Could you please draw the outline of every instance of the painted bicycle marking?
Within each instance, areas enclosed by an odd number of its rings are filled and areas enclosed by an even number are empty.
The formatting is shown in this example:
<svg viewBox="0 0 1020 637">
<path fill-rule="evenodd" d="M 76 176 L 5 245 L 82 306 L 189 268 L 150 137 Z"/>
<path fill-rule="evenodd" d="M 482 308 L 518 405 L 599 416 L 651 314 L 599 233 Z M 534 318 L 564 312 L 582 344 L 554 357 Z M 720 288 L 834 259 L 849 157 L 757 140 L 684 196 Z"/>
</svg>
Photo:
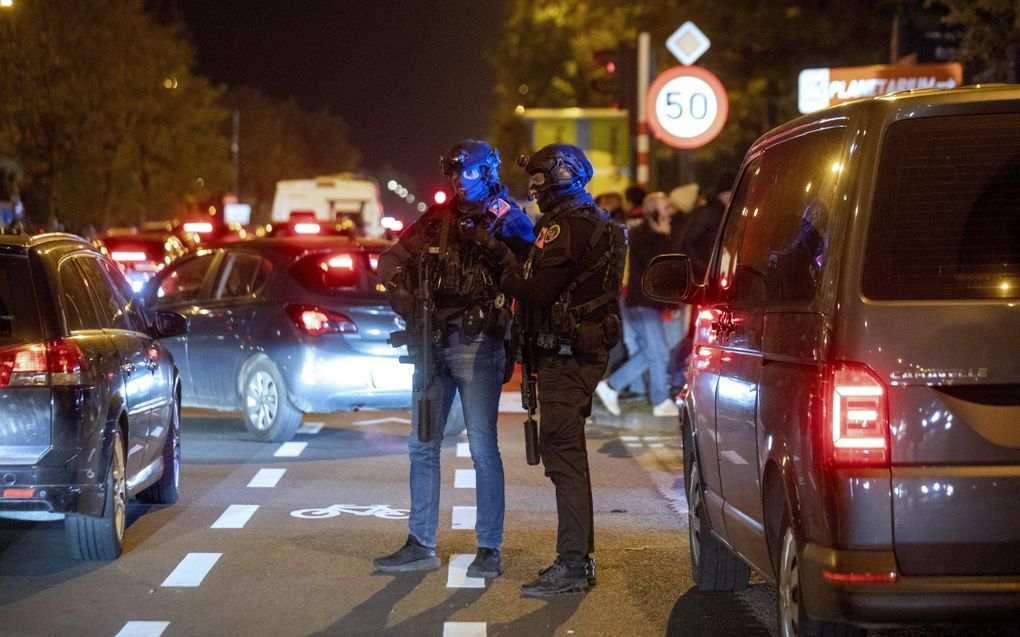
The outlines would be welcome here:
<svg viewBox="0 0 1020 637">
<path fill-rule="evenodd" d="M 407 519 L 409 515 L 409 509 L 396 509 L 384 504 L 367 505 L 335 504 L 324 508 L 311 508 L 292 511 L 290 515 L 297 518 L 310 519 L 322 519 L 336 517 L 342 513 L 346 513 L 361 516 L 372 516 L 385 519 Z"/>
</svg>

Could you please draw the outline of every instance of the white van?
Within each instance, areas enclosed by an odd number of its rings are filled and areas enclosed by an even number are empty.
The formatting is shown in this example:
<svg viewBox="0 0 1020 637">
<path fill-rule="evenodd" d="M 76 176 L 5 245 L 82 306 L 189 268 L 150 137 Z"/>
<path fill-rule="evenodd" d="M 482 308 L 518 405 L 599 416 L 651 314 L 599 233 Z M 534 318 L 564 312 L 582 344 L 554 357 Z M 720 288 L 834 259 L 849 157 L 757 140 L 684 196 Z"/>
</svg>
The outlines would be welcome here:
<svg viewBox="0 0 1020 637">
<path fill-rule="evenodd" d="M 374 180 L 348 173 L 341 174 L 322 176 L 311 179 L 285 180 L 278 182 L 272 208 L 271 220 L 274 224 L 290 222 L 293 213 L 301 213 L 302 217 L 313 211 L 316 221 L 330 223 L 354 222 L 357 235 L 375 238 L 383 236 L 384 230 L 381 221 L 383 212 L 379 187 Z"/>
</svg>

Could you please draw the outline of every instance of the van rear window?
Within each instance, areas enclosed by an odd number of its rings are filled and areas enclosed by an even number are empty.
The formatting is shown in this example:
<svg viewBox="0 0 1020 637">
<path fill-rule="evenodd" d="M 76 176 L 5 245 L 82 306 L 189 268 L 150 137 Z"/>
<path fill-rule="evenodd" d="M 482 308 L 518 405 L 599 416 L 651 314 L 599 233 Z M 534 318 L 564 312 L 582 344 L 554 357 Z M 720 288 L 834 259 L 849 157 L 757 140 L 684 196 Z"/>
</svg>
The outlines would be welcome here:
<svg viewBox="0 0 1020 637">
<path fill-rule="evenodd" d="M 1020 286 L 1020 113 L 923 118 L 900 121 L 890 127 L 879 167 L 879 176 L 868 239 L 863 274 L 863 291 L 866 297 L 883 300 L 994 299 L 1018 298 Z"/>
<path fill-rule="evenodd" d="M 35 341 L 40 339 L 41 329 L 38 309 L 31 280 L 28 259 L 22 256 L 0 255 L 0 347 Z"/>
</svg>

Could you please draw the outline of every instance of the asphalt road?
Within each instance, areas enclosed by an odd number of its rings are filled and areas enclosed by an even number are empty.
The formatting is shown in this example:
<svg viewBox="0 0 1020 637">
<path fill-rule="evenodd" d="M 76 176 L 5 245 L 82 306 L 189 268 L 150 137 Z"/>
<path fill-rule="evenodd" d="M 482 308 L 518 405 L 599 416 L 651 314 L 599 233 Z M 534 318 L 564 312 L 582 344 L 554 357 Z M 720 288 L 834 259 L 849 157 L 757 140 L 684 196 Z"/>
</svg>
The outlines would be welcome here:
<svg viewBox="0 0 1020 637">
<path fill-rule="evenodd" d="M 397 549 L 406 538 L 408 413 L 360 411 L 306 417 L 303 429 L 290 444 L 268 444 L 249 441 L 239 420 L 231 415 L 192 411 L 184 413 L 182 498 L 175 506 L 130 505 L 125 555 L 110 564 L 71 561 L 60 522 L 33 524 L 0 520 L 0 636 L 82 635 L 134 637 L 212 635 L 398 635 L 462 637 L 481 635 L 571 635 L 774 636 L 773 589 L 759 581 L 739 595 L 701 593 L 689 576 L 685 505 L 681 495 L 679 442 L 674 422 L 630 409 L 621 421 L 598 410 L 588 433 L 595 502 L 598 585 L 586 595 L 568 595 L 548 601 L 520 598 L 518 587 L 554 558 L 555 510 L 552 487 L 540 469 L 525 464 L 519 413 L 500 416 L 500 439 L 507 479 L 507 508 L 503 576 L 490 582 L 465 578 L 464 569 L 474 553 L 472 466 L 461 437 L 450 438 L 444 447 L 439 546 L 444 565 L 436 572 L 395 576 L 372 574 L 371 559 Z M 875 636 L 940 635 L 1020 635 L 1017 629 L 944 626 L 872 632 Z"/>
</svg>

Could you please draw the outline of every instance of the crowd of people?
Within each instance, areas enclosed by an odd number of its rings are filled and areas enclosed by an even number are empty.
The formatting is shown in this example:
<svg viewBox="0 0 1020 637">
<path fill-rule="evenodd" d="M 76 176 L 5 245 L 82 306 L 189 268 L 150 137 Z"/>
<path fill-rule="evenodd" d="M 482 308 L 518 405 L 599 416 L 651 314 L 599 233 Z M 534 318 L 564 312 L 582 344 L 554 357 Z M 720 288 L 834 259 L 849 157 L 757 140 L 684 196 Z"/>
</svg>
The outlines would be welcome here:
<svg viewBox="0 0 1020 637">
<path fill-rule="evenodd" d="M 654 416 L 677 417 L 678 409 L 675 398 L 685 385 L 685 369 L 690 352 L 694 317 L 690 307 L 668 304 L 646 297 L 639 282 L 651 260 L 660 254 L 681 253 L 690 256 L 696 282 L 704 279 L 712 247 L 736 175 L 729 171 L 720 177 L 713 189 L 702 193 L 697 183 L 684 184 L 669 191 L 647 192 L 639 186 L 632 186 L 623 194 L 612 192 L 599 194 L 595 200 L 629 229 L 627 268 L 622 288 L 620 313 L 623 320 L 623 341 L 611 352 L 609 376 L 598 383 L 596 394 L 607 410 L 614 415 L 621 415 L 620 399 L 648 399 Z"/>
</svg>

